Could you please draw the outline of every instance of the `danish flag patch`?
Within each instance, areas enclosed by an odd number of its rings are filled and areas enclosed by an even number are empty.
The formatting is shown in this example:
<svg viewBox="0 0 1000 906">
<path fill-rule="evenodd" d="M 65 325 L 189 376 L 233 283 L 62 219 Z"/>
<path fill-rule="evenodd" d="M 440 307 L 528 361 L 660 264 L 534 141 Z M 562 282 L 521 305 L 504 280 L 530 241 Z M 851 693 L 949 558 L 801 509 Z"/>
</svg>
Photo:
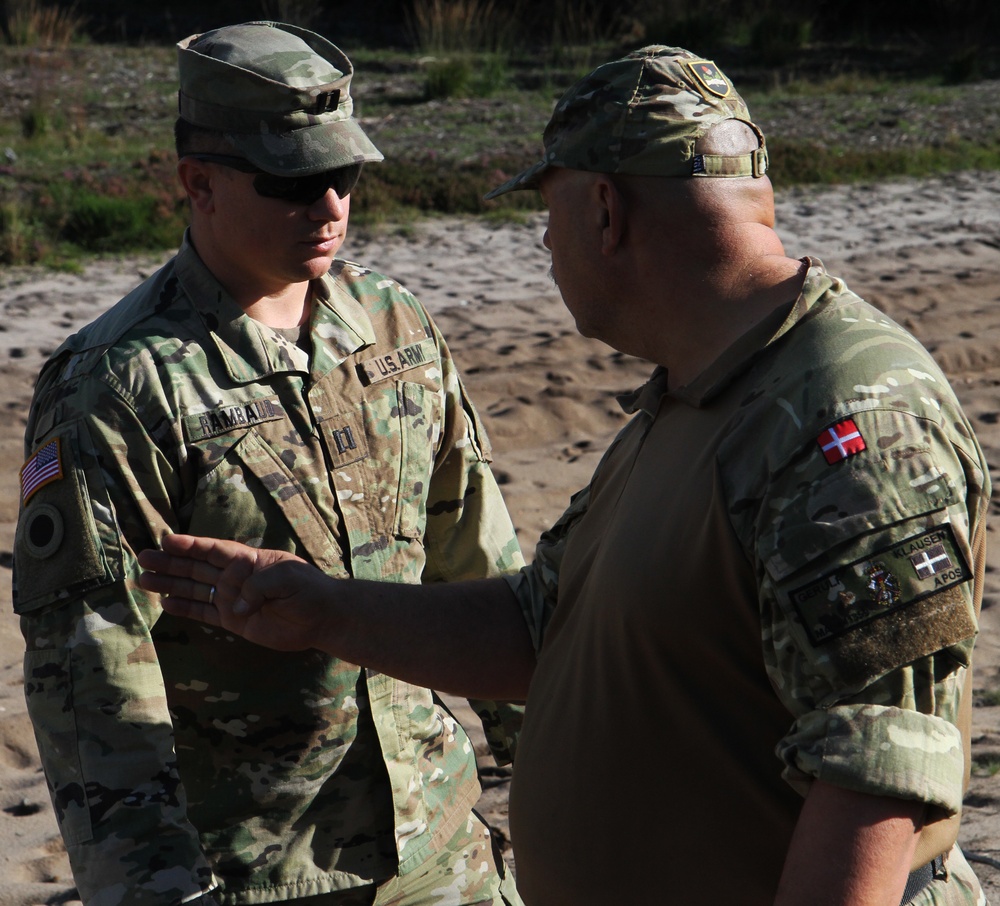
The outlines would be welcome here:
<svg viewBox="0 0 1000 906">
<path fill-rule="evenodd" d="M 832 465 L 865 450 L 866 446 L 864 439 L 853 419 L 845 419 L 826 429 L 817 437 L 817 441 L 827 462 Z"/>
</svg>

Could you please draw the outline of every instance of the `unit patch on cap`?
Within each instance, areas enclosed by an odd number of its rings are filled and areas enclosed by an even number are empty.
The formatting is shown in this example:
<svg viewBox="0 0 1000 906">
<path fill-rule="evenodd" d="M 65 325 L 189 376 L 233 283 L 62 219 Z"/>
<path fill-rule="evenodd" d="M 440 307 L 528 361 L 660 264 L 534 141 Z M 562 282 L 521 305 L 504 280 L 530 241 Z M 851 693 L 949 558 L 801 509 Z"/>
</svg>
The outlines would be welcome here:
<svg viewBox="0 0 1000 906">
<path fill-rule="evenodd" d="M 828 464 L 834 464 L 865 450 L 866 446 L 864 439 L 853 419 L 845 419 L 824 430 L 816 439 Z"/>
<path fill-rule="evenodd" d="M 718 68 L 714 62 L 703 60 L 684 61 L 684 63 L 704 92 L 719 98 L 724 98 L 728 96 L 732 88 L 731 84 Z"/>
<path fill-rule="evenodd" d="M 48 484 L 63 478 L 63 470 L 59 438 L 55 438 L 44 445 L 38 450 L 25 462 L 20 471 L 22 505 L 26 504 L 36 491 Z"/>
</svg>

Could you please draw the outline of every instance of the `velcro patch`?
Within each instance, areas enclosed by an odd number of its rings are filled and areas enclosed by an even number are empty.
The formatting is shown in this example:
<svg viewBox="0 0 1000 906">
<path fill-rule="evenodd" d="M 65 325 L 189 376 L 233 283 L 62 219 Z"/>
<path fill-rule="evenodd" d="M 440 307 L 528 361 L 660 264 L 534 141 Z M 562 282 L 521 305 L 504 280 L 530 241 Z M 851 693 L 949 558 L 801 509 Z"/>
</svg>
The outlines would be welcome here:
<svg viewBox="0 0 1000 906">
<path fill-rule="evenodd" d="M 436 360 L 436 345 L 433 338 L 429 337 L 417 343 L 397 348 L 389 353 L 364 360 L 360 364 L 369 384 L 396 377 L 401 373 L 417 367 L 425 366 Z"/>
<path fill-rule="evenodd" d="M 790 592 L 789 597 L 816 652 L 831 664 L 846 683 L 865 684 L 891 670 L 971 638 L 978 631 L 971 605 L 972 592 L 961 587 L 974 577 L 949 524 L 944 523 L 842 567 Z"/>
<path fill-rule="evenodd" d="M 267 422 L 286 418 L 284 409 L 276 398 L 263 398 L 243 402 L 221 405 L 207 411 L 186 416 L 183 421 L 186 438 L 190 442 L 196 442 Z"/>
<path fill-rule="evenodd" d="M 39 484 L 20 513 L 14 539 L 14 558 L 17 581 L 14 593 L 14 608 L 16 613 L 22 614 L 116 580 L 122 573 L 122 557 L 119 536 L 110 526 L 98 524 L 94 514 L 110 515 L 113 511 L 99 468 L 93 468 L 88 477 L 82 463 L 79 438 L 73 432 L 87 430 L 78 423 L 70 430 L 45 442 L 39 452 L 56 440 L 63 474 L 61 480 Z"/>
<path fill-rule="evenodd" d="M 972 578 L 972 573 L 955 541 L 951 524 L 946 524 L 907 539 L 893 546 L 873 553 L 868 557 L 843 566 L 790 593 L 791 600 L 813 645 L 820 645 Z"/>
<path fill-rule="evenodd" d="M 62 479 L 64 474 L 60 449 L 60 441 L 58 437 L 49 441 L 40 448 L 25 462 L 20 471 L 21 493 L 22 507 L 41 488 L 50 483 Z"/>
</svg>

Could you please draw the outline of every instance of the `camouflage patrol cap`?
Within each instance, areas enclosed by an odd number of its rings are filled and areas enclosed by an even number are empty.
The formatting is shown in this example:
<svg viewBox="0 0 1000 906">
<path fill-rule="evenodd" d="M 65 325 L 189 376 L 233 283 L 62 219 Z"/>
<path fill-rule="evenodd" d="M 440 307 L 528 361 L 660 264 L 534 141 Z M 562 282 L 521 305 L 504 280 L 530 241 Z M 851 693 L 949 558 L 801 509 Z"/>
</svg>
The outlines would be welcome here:
<svg viewBox="0 0 1000 906">
<path fill-rule="evenodd" d="M 751 120 L 745 103 L 719 68 L 713 63 L 681 48 L 653 45 L 630 53 L 624 58 L 600 66 L 569 89 L 560 100 L 543 134 L 544 159 L 486 195 L 487 200 L 513 190 L 537 188 L 543 173 L 551 166 L 595 172 L 658 176 L 763 176 L 767 168 L 767 155 L 763 133 Z M 729 119 L 743 121 L 758 136 L 759 148 L 749 155 L 727 156 L 695 153 L 695 143 L 712 126 Z"/>
<path fill-rule="evenodd" d="M 220 132 L 258 168 L 277 175 L 308 175 L 364 161 L 381 161 L 383 157 L 353 117 L 353 104 L 349 91 L 353 67 L 346 55 L 329 41 L 306 29 L 279 23 L 262 21 L 224 27 L 188 37 L 178 44 L 180 118 L 198 126 Z"/>
</svg>

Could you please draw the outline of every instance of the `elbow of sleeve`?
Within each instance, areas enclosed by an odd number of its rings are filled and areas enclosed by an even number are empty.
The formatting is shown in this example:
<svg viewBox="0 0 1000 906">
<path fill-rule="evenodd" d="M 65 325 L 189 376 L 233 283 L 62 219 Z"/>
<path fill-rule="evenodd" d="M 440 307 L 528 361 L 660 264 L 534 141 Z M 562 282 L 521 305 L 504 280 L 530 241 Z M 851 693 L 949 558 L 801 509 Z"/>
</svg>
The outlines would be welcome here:
<svg viewBox="0 0 1000 906">
<path fill-rule="evenodd" d="M 964 781 L 964 762 L 962 736 L 958 728 L 944 719 L 912 710 L 867 704 L 863 705 L 839 705 L 826 710 L 814 710 L 799 717 L 775 751 L 784 765 L 783 778 L 801 792 L 814 779 L 858 792 L 922 802 L 954 815 L 961 809 Z"/>
</svg>

